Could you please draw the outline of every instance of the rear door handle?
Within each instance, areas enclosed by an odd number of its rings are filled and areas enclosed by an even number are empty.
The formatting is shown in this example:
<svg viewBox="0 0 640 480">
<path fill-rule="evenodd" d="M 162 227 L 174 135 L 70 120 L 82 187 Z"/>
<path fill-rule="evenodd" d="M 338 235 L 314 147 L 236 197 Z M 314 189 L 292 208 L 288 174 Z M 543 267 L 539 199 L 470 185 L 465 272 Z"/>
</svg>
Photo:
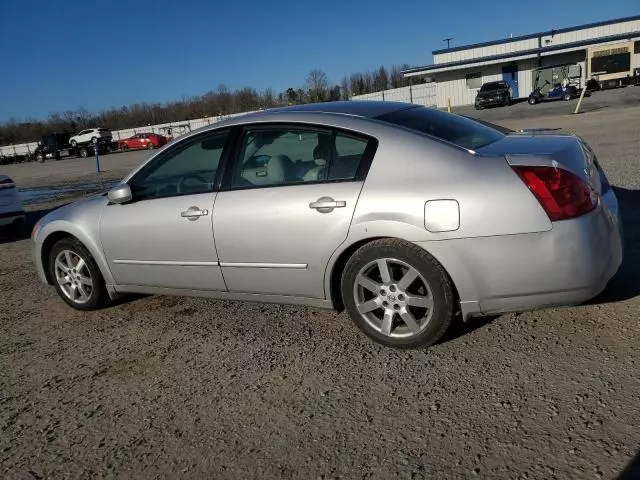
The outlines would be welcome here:
<svg viewBox="0 0 640 480">
<path fill-rule="evenodd" d="M 342 208 L 346 207 L 346 201 L 337 201 L 330 197 L 321 197 L 316 201 L 309 204 L 310 209 L 315 209 L 322 213 L 327 213 L 331 211 L 335 208 Z"/>
<path fill-rule="evenodd" d="M 186 210 L 181 212 L 181 217 L 186 218 L 191 221 L 196 221 L 199 217 L 208 215 L 208 209 L 201 209 L 196 206 L 191 206 Z"/>
</svg>

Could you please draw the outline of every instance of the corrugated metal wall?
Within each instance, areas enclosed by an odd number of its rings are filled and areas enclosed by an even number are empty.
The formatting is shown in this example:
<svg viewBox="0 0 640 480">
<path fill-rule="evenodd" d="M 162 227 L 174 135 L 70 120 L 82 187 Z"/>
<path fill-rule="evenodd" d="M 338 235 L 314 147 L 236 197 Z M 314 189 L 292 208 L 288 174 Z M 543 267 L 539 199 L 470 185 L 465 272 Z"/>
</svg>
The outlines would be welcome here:
<svg viewBox="0 0 640 480">
<path fill-rule="evenodd" d="M 433 57 L 435 64 L 474 59 L 489 56 L 509 53 L 537 48 L 538 46 L 538 39 L 528 39 L 502 43 L 494 45 L 486 46 L 439 54 Z"/>
<path fill-rule="evenodd" d="M 466 74 L 474 72 L 481 72 L 482 76 L 481 83 L 485 83 L 502 79 L 502 65 L 490 65 L 471 69 L 449 72 L 445 72 L 437 75 L 437 106 L 440 108 L 446 107 L 450 98 L 452 106 L 468 105 L 474 103 L 476 94 L 478 89 L 467 87 Z"/>
<path fill-rule="evenodd" d="M 435 83 L 426 83 L 413 86 L 409 86 L 361 95 L 352 97 L 351 100 L 359 101 L 366 100 L 389 101 L 394 101 L 410 103 L 431 107 L 436 106 L 436 90 L 437 88 Z"/>
<path fill-rule="evenodd" d="M 541 36 L 541 46 L 556 45 L 600 38 L 613 35 L 636 32 L 640 31 L 640 20 L 631 20 L 633 21 L 620 22 L 608 25 L 582 29 L 564 33 L 557 33 L 553 35 L 545 35 Z M 433 56 L 433 60 L 434 64 L 466 60 L 501 54 L 510 53 L 531 49 L 538 48 L 538 37 L 529 39 L 513 41 L 506 39 L 502 43 L 457 51 L 438 54 Z"/>
</svg>

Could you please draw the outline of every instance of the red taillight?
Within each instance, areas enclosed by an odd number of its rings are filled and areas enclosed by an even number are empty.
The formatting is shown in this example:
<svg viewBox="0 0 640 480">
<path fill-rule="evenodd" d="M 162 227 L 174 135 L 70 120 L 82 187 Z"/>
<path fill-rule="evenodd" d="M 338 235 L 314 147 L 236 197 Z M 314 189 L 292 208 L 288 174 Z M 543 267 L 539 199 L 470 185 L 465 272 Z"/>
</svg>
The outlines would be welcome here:
<svg viewBox="0 0 640 480">
<path fill-rule="evenodd" d="M 593 210 L 597 205 L 597 198 L 589 184 L 572 173 L 562 169 L 543 166 L 512 166 L 514 170 L 528 187 L 540 203 L 552 221 L 565 220 L 581 216 Z"/>
</svg>

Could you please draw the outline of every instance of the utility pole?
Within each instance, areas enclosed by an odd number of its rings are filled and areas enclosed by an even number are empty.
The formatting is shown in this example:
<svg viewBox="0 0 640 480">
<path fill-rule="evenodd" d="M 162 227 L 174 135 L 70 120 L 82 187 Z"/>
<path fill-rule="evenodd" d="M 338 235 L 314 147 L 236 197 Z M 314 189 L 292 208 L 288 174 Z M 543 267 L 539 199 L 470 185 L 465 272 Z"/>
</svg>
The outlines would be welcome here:
<svg viewBox="0 0 640 480">
<path fill-rule="evenodd" d="M 451 48 L 450 47 L 450 43 L 452 39 L 453 41 L 453 37 L 449 37 L 451 38 L 446 38 L 442 40 L 447 42 L 447 49 Z"/>
</svg>

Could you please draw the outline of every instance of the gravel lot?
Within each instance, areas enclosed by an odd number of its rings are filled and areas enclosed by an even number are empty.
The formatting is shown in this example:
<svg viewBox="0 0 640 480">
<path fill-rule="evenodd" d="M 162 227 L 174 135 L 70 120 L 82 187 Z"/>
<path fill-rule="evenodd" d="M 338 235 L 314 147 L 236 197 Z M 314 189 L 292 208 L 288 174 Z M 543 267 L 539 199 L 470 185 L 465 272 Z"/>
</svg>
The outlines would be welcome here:
<svg viewBox="0 0 640 480">
<path fill-rule="evenodd" d="M 89 313 L 74 312 L 57 299 L 53 288 L 39 284 L 32 265 L 29 240 L 0 244 L 0 478 L 59 478 L 521 478 L 525 479 L 614 478 L 630 465 L 640 446 L 640 221 L 640 107 L 603 109 L 582 115 L 508 119 L 491 110 L 492 120 L 510 127 L 563 127 L 581 134 L 593 146 L 619 195 L 625 228 L 626 258 L 620 272 L 603 295 L 588 305 L 481 319 L 455 326 L 444 341 L 428 350 L 400 351 L 377 346 L 360 334 L 344 314 L 297 307 L 162 297 L 137 298 L 104 311 Z M 86 159 L 6 167 L 24 187 L 96 180 Z M 147 154 L 143 152 L 103 156 L 106 179 L 119 178 Z M 58 203 L 31 204 L 30 221 Z M 640 473 L 627 471 L 627 478 L 640 478 Z"/>
</svg>

